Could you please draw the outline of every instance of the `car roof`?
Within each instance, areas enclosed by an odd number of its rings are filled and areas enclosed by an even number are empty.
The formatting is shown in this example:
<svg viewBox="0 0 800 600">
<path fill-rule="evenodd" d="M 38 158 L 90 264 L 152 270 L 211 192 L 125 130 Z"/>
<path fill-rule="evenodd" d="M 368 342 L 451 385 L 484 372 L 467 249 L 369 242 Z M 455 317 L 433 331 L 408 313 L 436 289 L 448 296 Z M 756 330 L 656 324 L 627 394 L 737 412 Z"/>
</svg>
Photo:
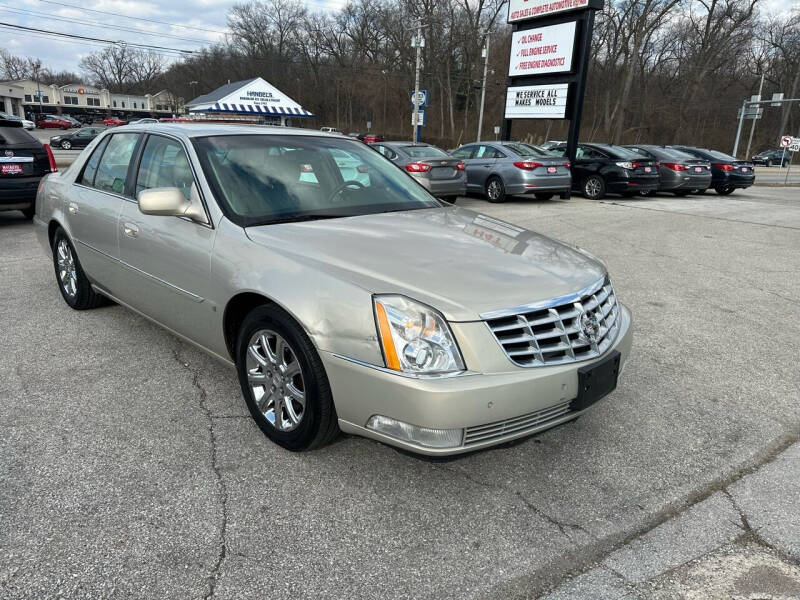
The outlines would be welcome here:
<svg viewBox="0 0 800 600">
<path fill-rule="evenodd" d="M 261 126 L 256 125 L 223 124 L 195 122 L 170 122 L 149 123 L 126 125 L 114 128 L 109 131 L 136 131 L 157 132 L 182 136 L 186 138 L 192 138 L 225 135 L 290 135 L 324 137 L 352 140 L 352 139 L 340 133 L 332 133 L 308 129 L 279 127 L 266 125 Z"/>
</svg>

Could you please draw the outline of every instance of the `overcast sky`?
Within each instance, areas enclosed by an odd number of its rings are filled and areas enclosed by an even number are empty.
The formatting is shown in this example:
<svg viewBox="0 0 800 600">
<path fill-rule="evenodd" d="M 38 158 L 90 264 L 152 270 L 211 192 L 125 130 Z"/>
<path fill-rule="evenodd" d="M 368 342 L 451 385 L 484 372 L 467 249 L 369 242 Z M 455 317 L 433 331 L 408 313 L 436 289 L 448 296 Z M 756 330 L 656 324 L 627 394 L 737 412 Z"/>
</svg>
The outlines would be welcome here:
<svg viewBox="0 0 800 600">
<path fill-rule="evenodd" d="M 195 50 L 208 43 L 221 39 L 226 28 L 226 13 L 237 0 L 8 0 L 0 0 L 0 12 L 3 22 L 29 27 L 117 41 L 126 41 L 187 50 Z M 55 71 L 68 70 L 80 72 L 78 65 L 82 56 L 100 49 L 105 45 L 73 40 L 60 40 L 31 33 L 0 28 L 0 47 L 18 55 L 41 58 L 43 65 Z M 332 10 L 344 5 L 347 0 L 308 0 L 304 3 L 312 10 Z M 191 27 L 186 28 L 127 18 L 121 15 Z M 126 28 L 134 31 L 115 29 L 108 26 Z"/>
<path fill-rule="evenodd" d="M 118 41 L 131 41 L 188 50 L 196 50 L 204 44 L 220 39 L 226 27 L 226 13 L 236 0 L 0 0 L 0 13 L 4 22 L 30 27 Z M 78 41 L 57 40 L 26 33 L 0 28 L 0 46 L 15 54 L 40 58 L 44 66 L 56 71 L 67 70 L 79 72 L 78 64 L 82 56 L 100 49 L 104 45 Z M 763 0 L 761 9 L 767 12 L 779 12 L 788 10 L 800 0 Z M 310 10 L 328 10 L 340 8 L 347 0 L 305 0 Z M 87 9 L 199 28 L 191 29 L 93 12 Z M 128 28 L 135 31 L 114 29 L 108 26 Z"/>
</svg>

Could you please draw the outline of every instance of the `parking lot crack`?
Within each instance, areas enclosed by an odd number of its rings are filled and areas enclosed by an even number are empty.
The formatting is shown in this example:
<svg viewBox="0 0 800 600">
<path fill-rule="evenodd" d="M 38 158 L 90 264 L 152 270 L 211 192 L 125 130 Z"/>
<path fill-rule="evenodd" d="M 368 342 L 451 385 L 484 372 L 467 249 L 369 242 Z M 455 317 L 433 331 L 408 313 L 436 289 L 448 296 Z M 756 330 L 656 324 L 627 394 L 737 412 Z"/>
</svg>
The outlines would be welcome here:
<svg viewBox="0 0 800 600">
<path fill-rule="evenodd" d="M 197 390 L 199 398 L 199 406 L 207 421 L 207 429 L 209 436 L 209 461 L 216 483 L 220 507 L 219 534 L 219 548 L 215 562 L 206 579 L 207 585 L 204 600 L 209 600 L 214 597 L 217 583 L 221 574 L 221 570 L 226 559 L 227 551 L 228 491 L 218 461 L 217 433 L 214 426 L 216 418 L 207 404 L 208 393 L 200 381 L 201 372 L 197 369 L 193 369 L 181 354 L 181 349 L 177 348 L 173 350 L 174 359 L 186 370 L 192 375 L 191 385 Z"/>
</svg>

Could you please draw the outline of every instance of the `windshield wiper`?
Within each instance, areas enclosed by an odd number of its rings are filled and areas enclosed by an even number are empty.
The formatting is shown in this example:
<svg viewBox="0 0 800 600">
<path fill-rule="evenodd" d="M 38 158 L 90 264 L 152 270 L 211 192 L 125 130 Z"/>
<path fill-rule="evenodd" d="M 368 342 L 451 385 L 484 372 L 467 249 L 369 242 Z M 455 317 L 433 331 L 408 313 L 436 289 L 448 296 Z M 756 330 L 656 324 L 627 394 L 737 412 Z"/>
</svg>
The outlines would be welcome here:
<svg viewBox="0 0 800 600">
<path fill-rule="evenodd" d="M 324 213 L 320 214 L 310 214 L 276 218 L 250 223 L 245 226 L 247 227 L 268 225 L 281 223 L 310 221 L 348 217 L 352 215 L 337 213 Z"/>
</svg>

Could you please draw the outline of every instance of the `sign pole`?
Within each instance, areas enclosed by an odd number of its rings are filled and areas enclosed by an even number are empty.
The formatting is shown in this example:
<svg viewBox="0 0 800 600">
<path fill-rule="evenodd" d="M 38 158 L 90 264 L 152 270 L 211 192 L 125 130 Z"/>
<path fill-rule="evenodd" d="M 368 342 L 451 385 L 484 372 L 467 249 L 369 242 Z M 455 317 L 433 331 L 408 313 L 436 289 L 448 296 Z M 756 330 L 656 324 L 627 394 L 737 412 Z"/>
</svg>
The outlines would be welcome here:
<svg viewBox="0 0 800 600">
<path fill-rule="evenodd" d="M 757 111 L 752 121 L 751 128 L 746 151 L 744 158 L 746 160 L 750 155 L 750 150 L 755 128 L 756 120 L 758 116 L 758 111 L 761 110 L 759 105 L 756 110 Z M 763 89 L 764 77 L 764 73 L 762 73 L 760 83 L 758 98 L 759 102 L 761 100 L 761 96 Z"/>
<path fill-rule="evenodd" d="M 413 123 L 414 125 L 412 142 L 416 143 L 420 141 L 418 117 L 419 113 L 419 98 L 420 76 L 421 51 L 422 45 L 421 41 L 422 33 L 421 20 L 417 22 L 417 30 L 415 38 L 416 52 L 415 81 L 414 96 Z"/>
<path fill-rule="evenodd" d="M 483 53 L 485 61 L 483 75 L 481 96 L 479 118 L 478 124 L 477 141 L 480 142 L 481 138 L 485 101 L 486 85 L 488 69 L 489 51 L 489 35 L 487 32 L 485 39 Z"/>
<path fill-rule="evenodd" d="M 586 10 L 580 20 L 580 38 L 579 42 L 580 48 L 578 52 L 579 62 L 577 66 L 576 81 L 572 84 L 573 90 L 572 96 L 569 100 L 571 104 L 568 109 L 570 123 L 567 140 L 567 150 L 566 155 L 572 164 L 575 161 L 580 132 L 583 105 L 585 93 L 591 47 L 592 36 L 595 14 L 595 10 Z"/>
<path fill-rule="evenodd" d="M 738 158 L 737 156 L 739 141 L 743 125 L 744 118 L 747 104 L 747 99 L 743 100 L 738 127 L 733 150 L 733 154 L 734 158 Z"/>
</svg>

